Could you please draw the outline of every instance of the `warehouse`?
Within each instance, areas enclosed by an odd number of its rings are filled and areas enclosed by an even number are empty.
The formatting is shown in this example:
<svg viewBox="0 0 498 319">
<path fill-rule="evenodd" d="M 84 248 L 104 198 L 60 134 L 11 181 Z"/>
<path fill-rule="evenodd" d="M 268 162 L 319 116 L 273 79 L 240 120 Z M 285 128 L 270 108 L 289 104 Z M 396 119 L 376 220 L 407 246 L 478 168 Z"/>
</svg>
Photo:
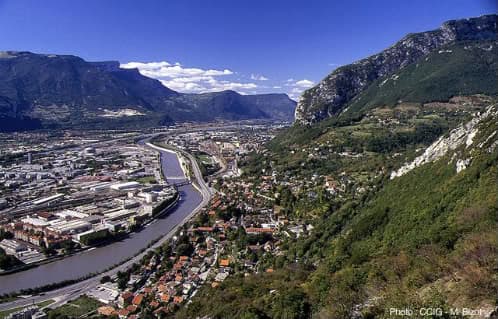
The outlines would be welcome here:
<svg viewBox="0 0 498 319">
<path fill-rule="evenodd" d="M 48 227 L 48 229 L 53 231 L 61 235 L 68 234 L 74 234 L 86 231 L 92 228 L 92 226 L 90 223 L 83 220 L 74 220 L 70 221 L 63 221 L 55 223 Z"/>
<path fill-rule="evenodd" d="M 141 185 L 140 183 L 136 182 L 124 182 L 126 183 L 122 183 L 111 185 L 110 187 L 111 189 L 119 191 L 124 190 L 136 189 L 140 187 Z"/>
</svg>

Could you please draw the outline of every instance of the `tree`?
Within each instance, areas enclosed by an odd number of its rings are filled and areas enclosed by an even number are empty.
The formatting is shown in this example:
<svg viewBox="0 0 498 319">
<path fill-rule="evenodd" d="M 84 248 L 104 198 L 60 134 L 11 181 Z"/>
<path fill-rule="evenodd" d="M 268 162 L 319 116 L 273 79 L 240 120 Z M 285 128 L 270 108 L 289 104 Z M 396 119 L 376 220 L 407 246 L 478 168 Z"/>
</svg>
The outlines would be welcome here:
<svg viewBox="0 0 498 319">
<path fill-rule="evenodd" d="M 108 282 L 112 281 L 111 280 L 110 276 L 106 275 L 102 277 L 100 281 L 100 283 L 103 283 L 101 284 Z"/>
<path fill-rule="evenodd" d="M 193 253 L 194 249 L 194 247 L 189 243 L 182 243 L 176 247 L 176 252 L 178 256 L 189 256 Z"/>
<path fill-rule="evenodd" d="M 117 279 L 118 288 L 122 290 L 124 290 L 127 286 L 127 284 L 130 278 L 130 273 L 128 272 L 124 272 L 118 271 L 117 275 L 118 281 Z"/>
<path fill-rule="evenodd" d="M 11 232 L 3 230 L 4 229 L 0 229 L 0 241 L 4 239 L 10 239 L 14 238 L 14 236 Z"/>
</svg>

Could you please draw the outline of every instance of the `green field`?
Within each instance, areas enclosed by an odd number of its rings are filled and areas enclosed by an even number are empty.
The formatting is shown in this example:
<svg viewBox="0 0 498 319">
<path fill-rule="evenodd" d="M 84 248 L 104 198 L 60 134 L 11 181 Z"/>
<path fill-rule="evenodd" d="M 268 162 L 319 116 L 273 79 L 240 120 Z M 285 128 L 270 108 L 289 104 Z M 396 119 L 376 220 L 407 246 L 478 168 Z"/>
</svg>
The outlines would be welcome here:
<svg viewBox="0 0 498 319">
<path fill-rule="evenodd" d="M 72 318 L 81 316 L 92 312 L 102 305 L 100 302 L 92 298 L 85 296 L 83 296 L 66 304 L 58 308 L 51 310 L 47 312 L 50 317 L 57 318 L 66 316 Z"/>
</svg>

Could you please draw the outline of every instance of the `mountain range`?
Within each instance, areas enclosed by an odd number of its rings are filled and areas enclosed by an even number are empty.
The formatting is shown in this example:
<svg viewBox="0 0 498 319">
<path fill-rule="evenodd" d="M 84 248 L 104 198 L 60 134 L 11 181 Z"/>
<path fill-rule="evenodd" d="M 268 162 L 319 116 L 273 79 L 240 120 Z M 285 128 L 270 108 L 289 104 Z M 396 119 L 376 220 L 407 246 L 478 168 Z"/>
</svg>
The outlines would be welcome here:
<svg viewBox="0 0 498 319">
<path fill-rule="evenodd" d="M 174 91 L 164 86 L 157 80 L 143 76 L 137 69 L 121 69 L 118 61 L 89 62 L 72 55 L 38 54 L 27 52 L 5 51 L 0 53 L 0 126 L 2 131 L 49 127 L 76 127 L 89 128 L 135 126 L 140 127 L 166 124 L 178 121 L 198 121 L 255 119 L 292 120 L 295 106 L 295 102 L 283 94 L 241 95 L 233 91 L 198 94 L 185 94 Z"/>
<path fill-rule="evenodd" d="M 417 80 L 416 84 L 424 86 L 424 100 L 416 99 L 401 92 L 397 96 L 391 94 L 396 101 L 415 102 L 428 102 L 434 100 L 444 100 L 462 92 L 466 94 L 481 93 L 487 93 L 487 88 L 481 88 L 471 85 L 479 77 L 496 77 L 497 72 L 496 51 L 497 15 L 486 15 L 474 18 L 446 21 L 438 30 L 409 34 L 399 41 L 384 51 L 351 64 L 340 67 L 335 70 L 316 85 L 303 93 L 296 108 L 295 118 L 298 123 L 305 124 L 315 123 L 339 114 L 360 98 L 362 93 L 373 86 L 381 86 L 391 78 L 391 83 L 397 81 L 398 73 L 409 67 L 425 62 L 430 54 L 441 54 L 446 59 L 453 59 L 455 55 L 450 47 L 455 45 L 469 51 L 477 45 L 482 47 L 480 55 L 487 54 L 487 61 L 478 56 L 473 61 L 480 60 L 480 65 L 485 64 L 483 68 L 457 63 L 455 68 L 451 68 L 451 61 L 446 61 L 445 67 L 437 69 L 437 73 L 430 75 L 422 74 Z M 428 94 L 441 89 L 434 86 L 434 82 L 444 86 L 444 77 L 450 77 L 452 82 L 447 84 L 444 91 L 435 96 Z M 493 93 L 498 93 L 498 87 L 494 81 Z M 410 91 L 415 87 L 411 84 L 406 91 Z M 470 58 L 476 52 L 469 52 Z M 471 74 L 466 73 L 470 70 Z"/>
</svg>

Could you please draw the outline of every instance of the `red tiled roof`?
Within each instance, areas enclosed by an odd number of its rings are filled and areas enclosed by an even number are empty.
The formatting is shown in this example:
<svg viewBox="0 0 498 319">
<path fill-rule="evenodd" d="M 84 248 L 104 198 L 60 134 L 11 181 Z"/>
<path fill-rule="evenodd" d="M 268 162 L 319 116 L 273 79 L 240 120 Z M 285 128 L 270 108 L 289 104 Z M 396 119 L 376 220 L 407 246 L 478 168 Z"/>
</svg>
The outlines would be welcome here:
<svg viewBox="0 0 498 319">
<path fill-rule="evenodd" d="M 105 316 L 111 316 L 116 314 L 116 311 L 114 307 L 108 306 L 103 306 L 98 308 L 98 313 Z"/>
<path fill-rule="evenodd" d="M 223 267 L 225 267 L 229 266 L 230 262 L 228 259 L 221 259 L 219 265 Z"/>
<path fill-rule="evenodd" d="M 131 312 L 129 313 L 132 313 L 136 311 L 137 310 L 137 306 L 133 305 L 130 305 L 125 308 L 129 311 Z"/>
<path fill-rule="evenodd" d="M 130 313 L 131 312 L 125 309 L 120 309 L 118 313 L 119 316 L 122 316 L 127 317 Z"/>
<path fill-rule="evenodd" d="M 145 295 L 139 294 L 135 296 L 132 302 L 135 305 L 140 305 L 142 303 L 144 296 Z"/>
<path fill-rule="evenodd" d="M 147 287 L 145 288 L 144 289 L 144 293 L 149 294 L 152 292 L 152 288 L 151 287 Z"/>
<path fill-rule="evenodd" d="M 183 302 L 183 297 L 181 296 L 176 296 L 173 298 L 173 302 L 178 304 Z"/>
</svg>

